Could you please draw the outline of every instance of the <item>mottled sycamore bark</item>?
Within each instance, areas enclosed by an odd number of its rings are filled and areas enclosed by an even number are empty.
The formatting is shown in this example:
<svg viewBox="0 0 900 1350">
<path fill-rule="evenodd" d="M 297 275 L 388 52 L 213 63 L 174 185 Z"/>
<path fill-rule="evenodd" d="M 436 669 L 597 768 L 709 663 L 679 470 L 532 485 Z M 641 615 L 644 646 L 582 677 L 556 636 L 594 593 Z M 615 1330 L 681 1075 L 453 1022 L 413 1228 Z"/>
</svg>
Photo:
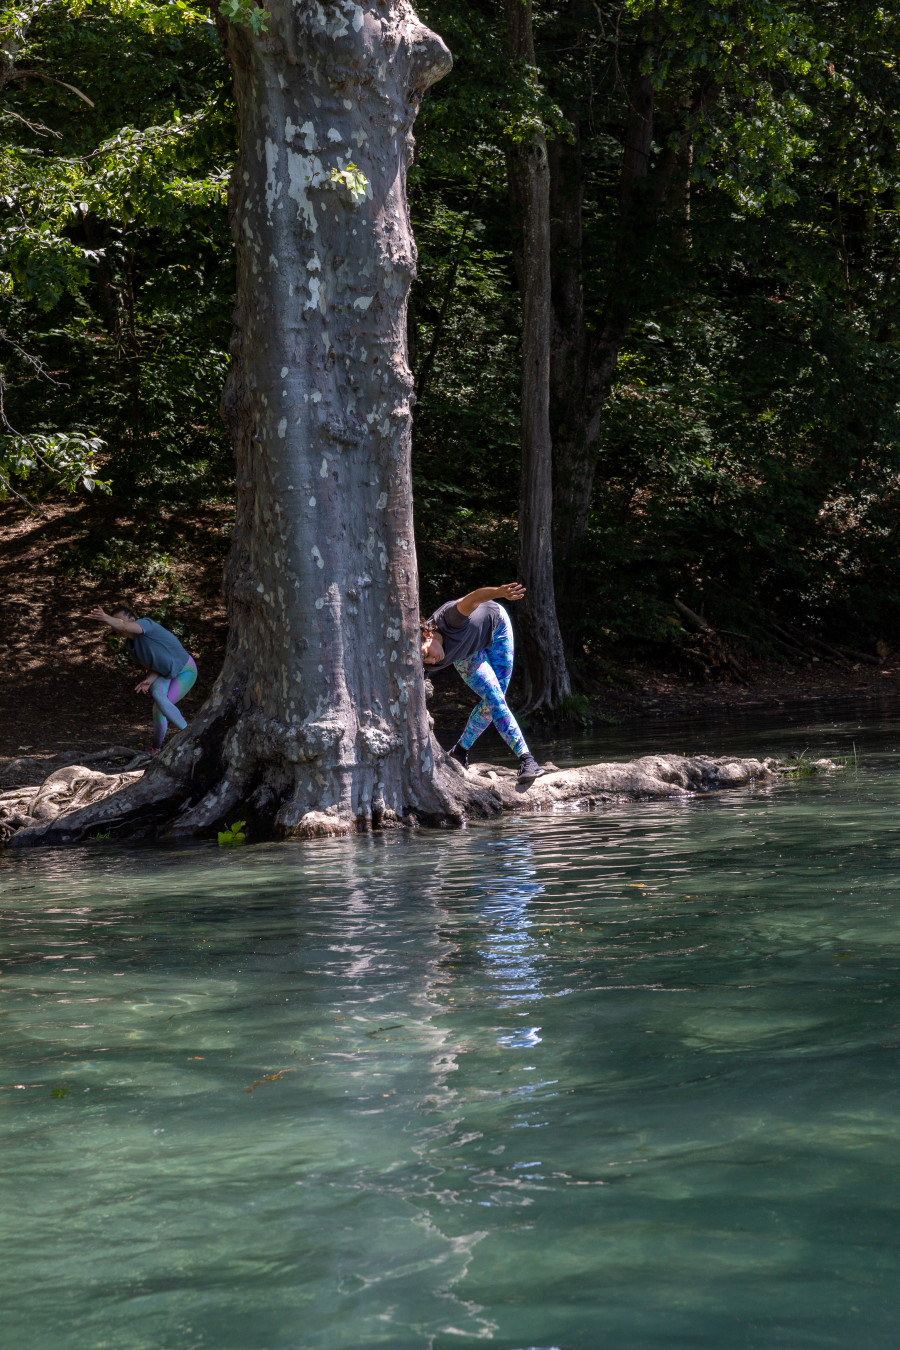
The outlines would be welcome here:
<svg viewBox="0 0 900 1350">
<path fill-rule="evenodd" d="M 259 40 L 233 27 L 227 31 L 242 144 L 230 199 L 239 268 L 231 373 L 224 403 L 237 455 L 237 520 L 225 585 L 232 626 L 219 697 L 240 700 L 239 718 L 229 736 L 227 772 L 208 805 L 220 812 L 220 797 L 241 795 L 256 776 L 280 799 L 275 821 L 281 834 L 308 828 L 311 811 L 362 824 L 414 808 L 439 814 L 446 806 L 437 788 L 418 649 L 418 599 L 409 462 L 412 382 L 407 362 L 405 309 L 416 260 L 405 195 L 412 125 L 422 92 L 451 66 L 443 43 L 419 23 L 408 3 L 320 3 L 282 0 L 269 4 L 269 35 Z M 368 182 L 361 202 L 332 173 L 356 163 Z"/>
</svg>

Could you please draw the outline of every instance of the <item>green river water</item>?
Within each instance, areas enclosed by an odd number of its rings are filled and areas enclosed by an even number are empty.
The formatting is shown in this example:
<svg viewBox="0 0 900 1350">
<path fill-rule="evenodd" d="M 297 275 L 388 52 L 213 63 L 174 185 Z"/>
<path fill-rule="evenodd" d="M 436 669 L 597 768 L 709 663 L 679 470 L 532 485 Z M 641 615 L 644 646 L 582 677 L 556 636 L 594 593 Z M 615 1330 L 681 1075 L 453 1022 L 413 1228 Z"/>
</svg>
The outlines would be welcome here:
<svg viewBox="0 0 900 1350">
<path fill-rule="evenodd" d="M 714 726 L 610 732 L 602 746 L 549 746 L 554 760 L 659 749 L 860 754 L 847 773 L 689 801 L 610 807 L 594 814 L 514 819 L 466 830 L 243 849 L 91 847 L 1 858 L 0 1303 L 4 1345 L 19 1350 L 450 1350 L 723 1350 L 777 1347 L 894 1350 L 900 1323 L 900 720 L 845 713 L 809 726 L 809 713 Z"/>
</svg>

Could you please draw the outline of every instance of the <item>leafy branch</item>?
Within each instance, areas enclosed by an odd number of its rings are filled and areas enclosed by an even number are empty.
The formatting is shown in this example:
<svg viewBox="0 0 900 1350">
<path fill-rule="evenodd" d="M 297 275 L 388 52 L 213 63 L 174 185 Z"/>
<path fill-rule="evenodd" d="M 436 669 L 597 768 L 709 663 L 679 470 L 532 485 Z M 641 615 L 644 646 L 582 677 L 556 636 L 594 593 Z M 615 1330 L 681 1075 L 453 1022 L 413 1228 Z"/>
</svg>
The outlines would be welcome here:
<svg viewBox="0 0 900 1350">
<path fill-rule="evenodd" d="M 219 8 L 220 12 L 233 23 L 249 28 L 256 37 L 268 30 L 269 17 L 265 9 L 249 0 L 220 0 Z"/>
<path fill-rule="evenodd" d="M 44 474 L 52 478 L 54 486 L 72 494 L 80 487 L 92 492 L 95 488 L 108 493 L 111 489 L 110 481 L 97 478 L 99 470 L 94 459 L 105 443 L 100 438 L 79 433 L 58 432 L 46 434 L 24 435 L 13 433 L 0 435 L 0 499 L 13 494 L 32 508 L 32 503 L 12 485 L 12 479 L 26 480 L 36 475 Z"/>
</svg>

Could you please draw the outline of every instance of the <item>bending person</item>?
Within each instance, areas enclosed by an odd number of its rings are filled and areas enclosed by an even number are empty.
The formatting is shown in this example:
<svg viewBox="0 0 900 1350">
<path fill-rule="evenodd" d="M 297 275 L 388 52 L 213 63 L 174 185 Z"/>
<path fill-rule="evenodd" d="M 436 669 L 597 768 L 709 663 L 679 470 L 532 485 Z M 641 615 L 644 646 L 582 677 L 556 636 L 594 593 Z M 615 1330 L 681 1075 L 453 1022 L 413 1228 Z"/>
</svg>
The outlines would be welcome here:
<svg viewBox="0 0 900 1350">
<path fill-rule="evenodd" d="M 108 614 L 98 605 L 87 615 L 90 619 L 104 623 L 126 637 L 126 648 L 131 656 L 150 673 L 135 686 L 135 692 L 150 694 L 153 700 L 153 738 L 149 753 L 156 754 L 162 747 L 170 721 L 180 730 L 186 729 L 187 723 L 175 705 L 194 684 L 197 677 L 197 665 L 174 634 L 149 618 L 137 619 L 132 611 L 123 607 Z"/>
<path fill-rule="evenodd" d="M 421 623 L 423 663 L 434 671 L 453 665 L 464 681 L 482 699 L 471 713 L 462 735 L 449 752 L 464 768 L 468 768 L 468 751 L 484 730 L 493 722 L 502 737 L 520 760 L 518 779 L 519 783 L 532 781 L 544 772 L 531 754 L 519 726 L 506 701 L 505 694 L 512 674 L 514 649 L 513 634 L 508 614 L 496 601 L 500 599 L 514 601 L 523 598 L 526 589 L 517 582 L 498 587 L 481 587 L 458 600 L 447 602 Z"/>
</svg>

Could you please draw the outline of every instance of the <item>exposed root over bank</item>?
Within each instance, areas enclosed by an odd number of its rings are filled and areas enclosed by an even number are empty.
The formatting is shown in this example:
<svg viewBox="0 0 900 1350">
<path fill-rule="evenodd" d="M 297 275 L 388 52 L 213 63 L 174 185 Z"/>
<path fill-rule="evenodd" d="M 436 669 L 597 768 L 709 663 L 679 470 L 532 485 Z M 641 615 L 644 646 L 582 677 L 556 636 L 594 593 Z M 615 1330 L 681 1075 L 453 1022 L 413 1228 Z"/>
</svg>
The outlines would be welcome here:
<svg viewBox="0 0 900 1350">
<path fill-rule="evenodd" d="M 587 810 L 603 803 L 685 796 L 776 779 L 780 768 L 774 760 L 696 757 L 662 754 L 645 756 L 626 763 L 597 763 L 564 770 L 549 766 L 552 770 L 529 786 L 518 785 L 514 769 L 484 764 L 474 765 L 465 776 L 480 783 L 489 782 L 504 811 Z"/>
<path fill-rule="evenodd" d="M 484 818 L 504 812 L 586 811 L 605 803 L 684 797 L 756 783 L 770 783 L 792 770 L 771 759 L 662 755 L 648 755 L 627 763 L 598 763 L 562 770 L 549 765 L 547 774 L 528 785 L 519 785 L 513 768 L 479 763 L 465 771 L 450 759 L 441 765 L 444 794 L 453 809 L 440 819 L 411 810 L 401 818 L 391 811 L 373 814 L 372 829 L 425 824 L 463 825 L 467 819 Z M 15 846 L 77 843 L 92 838 L 140 838 L 210 834 L 225 818 L 206 819 L 193 830 L 185 830 L 184 794 L 161 763 L 148 774 L 139 769 L 102 774 L 80 764 L 55 770 L 39 785 L 23 785 L 0 794 L 0 842 Z M 326 812 L 309 812 L 289 834 L 293 838 L 344 836 L 362 827 L 333 808 Z M 256 837 L 282 836 L 257 817 Z M 838 767 L 824 758 L 808 767 L 826 773 Z M 228 801 L 228 808 L 245 815 L 245 806 Z"/>
</svg>

